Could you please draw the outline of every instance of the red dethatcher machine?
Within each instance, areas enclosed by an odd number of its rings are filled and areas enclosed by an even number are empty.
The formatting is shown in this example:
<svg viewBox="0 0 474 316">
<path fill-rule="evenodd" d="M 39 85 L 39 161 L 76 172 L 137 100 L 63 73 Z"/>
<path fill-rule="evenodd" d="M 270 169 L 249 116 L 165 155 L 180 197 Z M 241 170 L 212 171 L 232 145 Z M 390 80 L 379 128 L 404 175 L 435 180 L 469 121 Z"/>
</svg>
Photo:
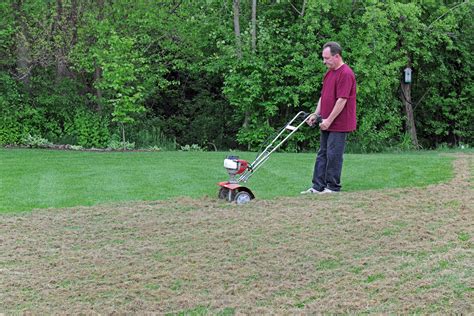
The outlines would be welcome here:
<svg viewBox="0 0 474 316">
<path fill-rule="evenodd" d="M 266 145 L 265 149 L 258 154 L 255 160 L 251 163 L 236 156 L 228 156 L 224 161 L 224 167 L 227 171 L 230 178 L 229 180 L 218 183 L 220 187 L 218 195 L 219 199 L 224 199 L 230 202 L 235 202 L 238 204 L 244 204 L 249 202 L 256 197 L 249 188 L 240 184 L 247 182 L 250 177 L 265 163 L 273 152 L 274 152 L 283 144 L 310 118 L 310 114 L 302 111 L 297 114 L 283 127 L 278 131 L 276 136 Z M 317 117 L 316 123 L 321 123 L 321 118 Z M 261 146 L 264 147 L 265 143 Z"/>
</svg>

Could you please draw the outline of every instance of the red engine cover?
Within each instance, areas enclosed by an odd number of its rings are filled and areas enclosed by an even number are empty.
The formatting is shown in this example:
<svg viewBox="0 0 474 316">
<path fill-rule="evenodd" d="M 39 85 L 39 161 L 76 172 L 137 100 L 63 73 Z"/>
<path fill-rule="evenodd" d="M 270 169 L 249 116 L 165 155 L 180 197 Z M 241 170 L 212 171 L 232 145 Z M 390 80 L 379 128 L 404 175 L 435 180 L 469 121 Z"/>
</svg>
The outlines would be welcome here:
<svg viewBox="0 0 474 316">
<path fill-rule="evenodd" d="M 237 161 L 240 162 L 240 167 L 236 174 L 240 174 L 246 171 L 248 167 L 248 162 L 245 160 L 238 159 Z"/>
</svg>

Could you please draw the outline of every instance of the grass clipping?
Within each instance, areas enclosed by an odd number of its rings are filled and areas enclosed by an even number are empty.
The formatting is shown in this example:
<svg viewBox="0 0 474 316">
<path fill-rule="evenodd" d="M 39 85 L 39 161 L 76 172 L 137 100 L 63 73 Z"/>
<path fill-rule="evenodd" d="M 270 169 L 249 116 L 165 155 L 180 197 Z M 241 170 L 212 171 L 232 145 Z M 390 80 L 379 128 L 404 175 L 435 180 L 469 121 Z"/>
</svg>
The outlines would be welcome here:
<svg viewBox="0 0 474 316">
<path fill-rule="evenodd" d="M 69 313 L 141 313 L 145 312 L 211 314 L 378 313 L 442 313 L 469 314 L 474 312 L 473 277 L 473 238 L 474 230 L 472 169 L 473 155 L 462 155 L 455 162 L 455 178 L 449 183 L 422 188 L 356 192 L 252 202 L 241 207 L 212 199 L 191 199 L 37 211 L 21 215 L 2 215 L 0 223 L 0 312 Z"/>
</svg>

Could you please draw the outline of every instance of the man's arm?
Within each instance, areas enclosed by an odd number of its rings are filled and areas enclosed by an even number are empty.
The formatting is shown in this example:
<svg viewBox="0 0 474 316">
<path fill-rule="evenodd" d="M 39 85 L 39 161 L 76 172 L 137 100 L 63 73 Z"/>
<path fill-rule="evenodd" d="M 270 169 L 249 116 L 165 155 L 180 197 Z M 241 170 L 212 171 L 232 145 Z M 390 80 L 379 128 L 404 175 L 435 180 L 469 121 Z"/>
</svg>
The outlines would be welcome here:
<svg viewBox="0 0 474 316">
<path fill-rule="evenodd" d="M 327 130 L 333 122 L 338 115 L 339 115 L 344 108 L 347 102 L 347 99 L 343 98 L 338 98 L 332 111 L 327 119 L 323 119 L 322 123 L 320 125 L 321 130 Z"/>
<path fill-rule="evenodd" d="M 316 121 L 317 117 L 318 116 L 320 115 L 321 99 L 322 98 L 319 98 L 317 106 L 315 112 L 311 114 L 307 122 L 308 125 L 313 126 Z"/>
<path fill-rule="evenodd" d="M 316 116 L 320 115 L 321 99 L 322 98 L 319 98 L 318 103 L 316 109 L 314 113 Z"/>
</svg>

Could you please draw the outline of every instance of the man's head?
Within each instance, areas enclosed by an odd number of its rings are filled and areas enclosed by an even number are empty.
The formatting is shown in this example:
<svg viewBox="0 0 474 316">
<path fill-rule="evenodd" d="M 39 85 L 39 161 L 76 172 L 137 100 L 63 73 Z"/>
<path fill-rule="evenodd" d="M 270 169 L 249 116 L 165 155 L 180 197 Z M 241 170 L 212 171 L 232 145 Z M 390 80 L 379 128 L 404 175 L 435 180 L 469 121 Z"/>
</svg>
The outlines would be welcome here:
<svg viewBox="0 0 474 316">
<path fill-rule="evenodd" d="M 338 68 L 343 64 L 342 55 L 342 49 L 340 45 L 336 42 L 329 42 L 325 44 L 324 44 L 322 53 L 323 61 L 323 62 L 330 70 L 334 70 Z"/>
</svg>

